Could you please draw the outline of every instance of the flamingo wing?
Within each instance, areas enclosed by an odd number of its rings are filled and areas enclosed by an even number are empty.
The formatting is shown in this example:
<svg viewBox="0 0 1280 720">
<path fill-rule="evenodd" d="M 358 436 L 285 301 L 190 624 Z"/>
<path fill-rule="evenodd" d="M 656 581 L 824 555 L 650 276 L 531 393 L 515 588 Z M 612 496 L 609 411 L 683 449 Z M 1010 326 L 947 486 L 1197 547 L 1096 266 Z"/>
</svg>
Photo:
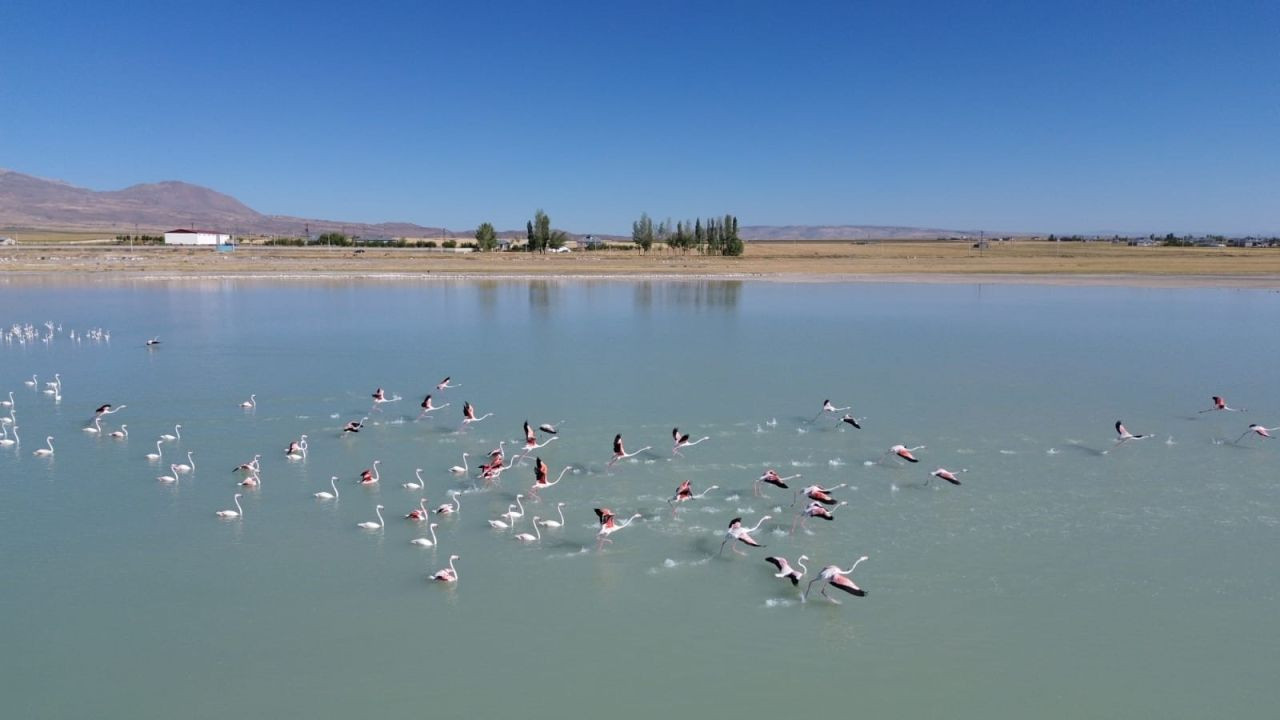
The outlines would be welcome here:
<svg viewBox="0 0 1280 720">
<path fill-rule="evenodd" d="M 832 577 L 830 581 L 831 585 L 848 593 L 860 597 L 865 597 L 867 593 L 846 576 L 837 574 Z"/>
</svg>

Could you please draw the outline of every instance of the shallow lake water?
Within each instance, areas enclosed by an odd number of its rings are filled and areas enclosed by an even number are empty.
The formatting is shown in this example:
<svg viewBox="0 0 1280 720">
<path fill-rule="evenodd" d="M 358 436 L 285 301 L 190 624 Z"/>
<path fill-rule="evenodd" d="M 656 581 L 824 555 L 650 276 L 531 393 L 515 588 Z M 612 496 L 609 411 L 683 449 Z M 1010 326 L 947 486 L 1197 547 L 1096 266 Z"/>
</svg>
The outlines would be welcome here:
<svg viewBox="0 0 1280 720">
<path fill-rule="evenodd" d="M 0 400 L 12 389 L 21 445 L 0 448 L 0 692 L 9 717 L 498 717 L 716 715 L 775 717 L 804 712 L 923 717 L 1270 717 L 1279 703 L 1276 604 L 1280 591 L 1280 441 L 1241 435 L 1251 422 L 1280 426 L 1280 293 L 1259 290 L 707 281 L 63 281 L 21 277 L 0 282 L 0 325 L 55 323 L 52 339 L 0 343 Z M 533 482 L 534 454 L 565 479 L 526 507 L 519 533 L 564 502 L 565 525 L 527 546 L 488 525 Z M 767 468 L 840 489 L 834 522 L 814 518 L 794 533 L 791 491 L 768 487 L 756 498 L 753 481 Z M 560 435 L 491 485 L 447 471 L 469 453 L 469 467 L 504 440 L 509 459 L 520 453 L 523 421 L 557 424 Z M 821 567 L 865 557 L 852 576 L 868 596 L 799 596 Z M 425 496 L 434 508 L 453 490 L 462 490 L 458 514 L 436 517 L 438 546 L 411 546 L 426 528 L 403 517 Z M 764 548 L 716 554 L 732 517 L 756 524 Z M 597 548 L 595 506 L 642 517 Z M 771 555 L 812 557 L 800 589 L 772 576 Z M 128 424 L 126 441 L 82 431 L 102 403 L 128 406 L 101 421 L 106 432 Z M 681 481 L 719 488 L 672 513 L 667 501 Z M 231 468 L 261 453 L 261 486 L 241 489 Z M 170 485 L 155 481 L 191 451 L 196 470 Z M 862 419 L 860 431 L 819 410 L 825 398 Z M 609 467 L 614 433 L 642 454 Z M 893 444 L 922 447 L 915 465 L 884 455 Z M 671 429 L 709 440 L 672 454 Z M 463 401 L 492 416 L 459 431 Z M 1147 437 L 1113 448 L 1115 420 Z M 457 553 L 457 584 L 427 581 Z M 163 461 L 143 457 L 180 422 L 182 439 L 163 443 Z M 290 461 L 284 447 L 306 433 L 307 459 Z M 424 394 L 451 406 L 416 420 Z M 355 479 L 377 459 L 382 481 L 363 487 Z M 959 471 L 960 487 L 929 478 L 938 466 Z M 402 398 L 370 412 L 375 387 Z M 241 491 L 242 519 L 216 519 Z M 1246 412 L 1207 412 L 1213 394 Z M 383 503 L 384 530 L 360 530 Z M 342 425 L 369 415 L 363 432 L 342 436 Z M 315 500 L 338 475 L 339 500 Z M 426 492 L 404 489 L 422 467 Z M 53 435 L 53 456 L 32 455 Z M 60 373 L 60 396 L 41 392 Z M 434 391 L 445 375 L 460 387 Z"/>
</svg>

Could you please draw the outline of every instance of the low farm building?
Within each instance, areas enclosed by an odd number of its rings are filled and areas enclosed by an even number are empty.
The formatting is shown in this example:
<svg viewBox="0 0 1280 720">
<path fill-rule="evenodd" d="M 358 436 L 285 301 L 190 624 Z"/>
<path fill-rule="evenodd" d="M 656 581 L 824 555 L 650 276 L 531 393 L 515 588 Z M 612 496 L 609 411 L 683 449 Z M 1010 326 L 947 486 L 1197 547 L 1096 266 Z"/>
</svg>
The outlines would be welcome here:
<svg viewBox="0 0 1280 720">
<path fill-rule="evenodd" d="M 166 245 L 192 245 L 211 246 L 231 244 L 231 235 L 213 231 L 188 229 L 175 229 L 164 233 L 164 240 Z"/>
</svg>

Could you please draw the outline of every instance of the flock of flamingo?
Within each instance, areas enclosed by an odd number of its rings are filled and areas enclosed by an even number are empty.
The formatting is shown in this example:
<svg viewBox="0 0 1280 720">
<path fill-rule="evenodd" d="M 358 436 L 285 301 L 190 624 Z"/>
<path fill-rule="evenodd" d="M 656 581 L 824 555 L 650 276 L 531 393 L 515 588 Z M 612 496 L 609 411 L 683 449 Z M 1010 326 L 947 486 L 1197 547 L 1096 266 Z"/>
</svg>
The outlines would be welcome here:
<svg viewBox="0 0 1280 720">
<path fill-rule="evenodd" d="M 541 502 L 541 494 L 558 487 L 574 466 L 566 464 L 552 480 L 551 468 L 538 452 L 559 439 L 562 422 L 523 425 L 524 440 L 515 451 L 507 452 L 505 440 L 479 456 L 485 459 L 473 468 L 465 451 L 461 462 L 447 471 L 478 490 L 496 487 L 506 472 L 532 458 L 533 481 L 526 493 L 517 493 L 505 512 L 487 521 L 491 529 L 510 532 L 515 543 L 539 544 L 544 530 L 552 532 L 566 528 L 565 501 L 555 503 L 556 518 L 533 515 L 527 532 L 516 532 L 528 511 L 523 501 Z M 760 497 L 763 485 L 792 491 L 792 507 L 799 505 L 790 526 L 791 535 L 813 518 L 831 522 L 846 503 L 834 495 L 847 484 L 827 486 L 813 484 L 793 489 L 789 483 L 801 478 L 800 474 L 784 476 L 770 468 L 752 482 L 753 495 Z M 409 541 L 412 545 L 434 549 L 442 542 L 436 531 L 442 525 L 430 519 L 460 515 L 462 490 L 455 487 L 449 491 L 449 501 L 432 508 L 423 496 L 403 517 L 409 522 L 425 526 L 426 533 Z M 867 594 L 849 576 L 868 557 L 860 556 L 845 570 L 834 564 L 824 565 L 806 585 L 800 600 L 807 598 L 814 584 L 820 584 L 820 594 L 834 604 L 840 602 L 826 593 L 830 587 L 861 598 Z M 730 520 L 715 556 L 749 554 L 739 546 L 754 549 L 765 547 L 755 536 L 772 516 L 765 513 L 749 527 L 740 516 Z M 644 517 L 639 511 L 623 517 L 608 507 L 595 507 L 596 551 L 613 542 L 613 535 Z M 87 434 L 125 442 L 130 437 L 126 423 L 109 432 L 101 423 L 128 406 L 100 404 L 82 430 Z M 15 394 L 11 390 L 0 405 L 9 414 L 0 418 L 0 448 L 17 448 L 20 444 Z M 763 558 L 777 571 L 773 575 L 798 587 L 809 572 L 804 553 L 793 562 L 777 554 Z M 382 406 L 402 399 L 379 388 L 372 393 L 372 404 L 366 416 L 343 424 L 338 437 L 352 437 L 366 429 L 370 416 L 382 412 Z M 720 486 L 712 484 L 698 493 L 688 479 L 681 481 L 667 502 L 674 520 L 682 504 L 702 499 Z M 261 452 L 234 468 L 237 486 L 251 490 L 262 486 Z M 828 398 L 810 424 L 827 415 L 836 425 L 860 430 L 865 419 L 850 415 L 851 407 L 836 407 Z M 170 462 L 168 473 L 155 478 L 161 484 L 175 484 L 197 471 L 193 451 L 185 452 L 185 462 Z M 896 444 L 888 448 L 877 462 L 918 464 L 917 453 L 927 447 Z M 653 450 L 652 445 L 628 452 L 621 433 L 616 433 L 605 469 Z M 144 456 L 150 464 L 163 462 L 165 446 L 182 442 L 182 424 L 156 438 L 155 451 Z M 672 430 L 671 458 L 683 457 L 682 451 L 710 440 L 709 435 L 695 439 L 675 426 Z M 61 402 L 63 385 L 58 373 L 42 385 L 35 374 L 24 385 Z M 287 462 L 307 461 L 310 438 L 304 433 L 281 449 Z M 447 565 L 428 576 L 440 584 L 459 582 L 458 554 L 450 554 Z M 464 401 L 457 434 L 464 434 L 470 426 L 490 418 L 494 413 L 477 414 L 473 404 Z M 52 336 L 56 326 L 47 322 L 48 336 L 33 335 L 32 325 L 6 331 L 6 342 L 28 342 Z M 1131 433 L 1120 420 L 1115 421 L 1116 443 L 1102 455 L 1129 443 L 1153 436 L 1149 433 Z M 383 533 L 387 526 L 383 504 L 373 506 L 376 519 L 357 523 L 358 530 Z M 924 476 L 925 485 L 934 477 L 956 486 L 962 485 L 959 475 L 968 471 L 939 467 Z M 380 460 L 375 460 L 353 480 L 359 485 L 374 486 L 381 482 Z M 244 520 L 241 491 L 233 494 L 234 509 L 217 510 L 213 516 L 224 521 Z M 340 500 L 339 476 L 329 477 L 329 489 L 312 493 L 316 502 L 334 502 Z M 1251 434 L 1270 440 L 1279 428 L 1253 423 L 1234 441 L 1238 444 Z M 412 493 L 427 491 L 422 468 L 416 468 L 413 479 L 400 483 L 403 489 Z M 418 421 L 453 404 L 436 404 L 431 393 L 421 401 Z M 1211 406 L 1198 412 L 1246 412 L 1229 406 L 1223 397 L 1213 396 Z M 47 436 L 46 446 L 33 451 L 35 457 L 53 458 L 55 437 Z M 434 386 L 436 395 L 460 388 L 448 376 Z M 248 415 L 259 407 L 255 393 L 238 405 Z M 162 343 L 157 336 L 144 344 L 151 351 Z"/>
</svg>

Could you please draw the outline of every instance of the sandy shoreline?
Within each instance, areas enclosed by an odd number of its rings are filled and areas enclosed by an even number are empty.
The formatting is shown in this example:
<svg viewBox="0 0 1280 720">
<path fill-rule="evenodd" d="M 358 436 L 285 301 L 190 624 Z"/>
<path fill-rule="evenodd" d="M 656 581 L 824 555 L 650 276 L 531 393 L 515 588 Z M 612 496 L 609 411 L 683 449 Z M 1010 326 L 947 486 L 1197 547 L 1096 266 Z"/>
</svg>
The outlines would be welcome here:
<svg viewBox="0 0 1280 720">
<path fill-rule="evenodd" d="M 900 283 L 1101 286 L 1280 289 L 1280 249 L 1204 248 L 1134 248 L 1104 244 L 1074 245 L 1066 249 L 1046 243 L 1021 243 L 980 252 L 961 244 L 888 243 L 875 245 L 781 243 L 749 246 L 745 258 L 724 258 L 656 252 L 643 256 L 625 250 L 554 255 L 511 253 L 448 255 L 404 249 L 369 248 L 364 254 L 336 248 L 270 248 L 246 245 L 231 253 L 215 253 L 209 249 L 39 246 L 25 246 L 0 253 L 0 280 L 8 282 L 63 280 L 69 282 L 219 280 L 322 281 L 521 281 L 538 280 L 703 281 L 710 280 L 799 283 Z"/>
</svg>

